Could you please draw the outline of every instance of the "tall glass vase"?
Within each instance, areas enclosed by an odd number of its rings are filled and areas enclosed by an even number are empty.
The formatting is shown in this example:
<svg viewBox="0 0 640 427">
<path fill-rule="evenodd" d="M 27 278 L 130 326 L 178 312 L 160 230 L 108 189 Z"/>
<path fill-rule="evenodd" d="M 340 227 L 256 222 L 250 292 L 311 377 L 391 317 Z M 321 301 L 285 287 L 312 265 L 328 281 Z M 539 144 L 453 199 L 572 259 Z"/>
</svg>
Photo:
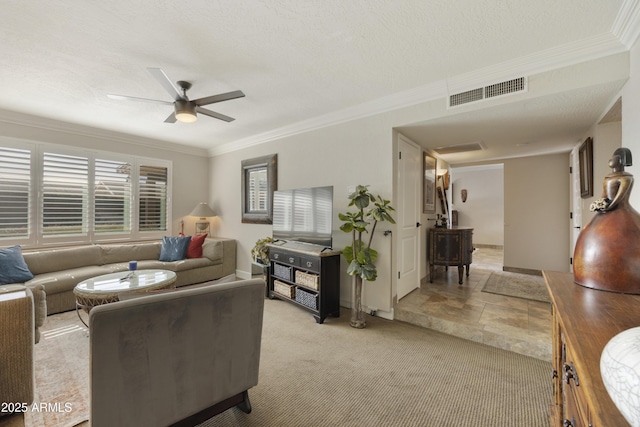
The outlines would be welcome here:
<svg viewBox="0 0 640 427">
<path fill-rule="evenodd" d="M 363 281 L 361 277 L 355 274 L 352 278 L 351 312 L 350 326 L 361 329 L 366 327 L 365 315 L 362 309 L 362 293 Z"/>
</svg>

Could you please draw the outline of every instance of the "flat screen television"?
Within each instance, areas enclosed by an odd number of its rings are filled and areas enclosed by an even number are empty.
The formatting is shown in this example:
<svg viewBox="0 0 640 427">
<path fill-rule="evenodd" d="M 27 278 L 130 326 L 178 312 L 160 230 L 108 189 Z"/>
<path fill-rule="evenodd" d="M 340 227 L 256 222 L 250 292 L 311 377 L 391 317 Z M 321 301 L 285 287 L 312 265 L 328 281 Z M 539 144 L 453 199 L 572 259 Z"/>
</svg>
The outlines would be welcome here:
<svg viewBox="0 0 640 427">
<path fill-rule="evenodd" d="M 275 191 L 273 197 L 273 236 L 274 240 L 294 241 L 319 245 L 328 248 L 332 247 L 333 190 L 333 186 L 318 187 Z"/>
</svg>

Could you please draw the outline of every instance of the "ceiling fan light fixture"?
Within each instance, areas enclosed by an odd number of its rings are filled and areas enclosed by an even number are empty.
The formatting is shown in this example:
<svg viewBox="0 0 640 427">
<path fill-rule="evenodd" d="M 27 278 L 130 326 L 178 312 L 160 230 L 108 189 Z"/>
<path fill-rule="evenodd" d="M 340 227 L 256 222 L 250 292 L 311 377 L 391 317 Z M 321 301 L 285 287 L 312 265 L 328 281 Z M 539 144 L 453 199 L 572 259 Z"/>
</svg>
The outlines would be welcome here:
<svg viewBox="0 0 640 427">
<path fill-rule="evenodd" d="M 186 123 L 191 123 L 196 121 L 197 117 L 195 108 L 196 108 L 195 104 L 194 104 L 189 101 L 181 100 L 175 102 L 175 116 L 177 120 Z"/>
</svg>

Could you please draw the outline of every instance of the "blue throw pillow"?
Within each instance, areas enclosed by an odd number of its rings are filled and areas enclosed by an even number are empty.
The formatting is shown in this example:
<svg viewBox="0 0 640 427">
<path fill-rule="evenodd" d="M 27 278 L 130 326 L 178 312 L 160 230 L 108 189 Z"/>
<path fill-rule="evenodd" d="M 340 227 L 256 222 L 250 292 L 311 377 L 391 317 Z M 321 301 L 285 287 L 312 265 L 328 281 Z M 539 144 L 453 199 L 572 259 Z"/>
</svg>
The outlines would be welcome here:
<svg viewBox="0 0 640 427">
<path fill-rule="evenodd" d="M 19 246 L 14 246 L 4 249 L 0 249 L 0 285 L 15 283 L 23 283 L 30 280 L 34 277 L 27 266 L 22 254 L 21 247 Z"/>
<path fill-rule="evenodd" d="M 187 250 L 190 244 L 191 236 L 180 236 L 170 237 L 164 236 L 162 242 L 161 250 L 159 260 L 168 262 L 180 260 L 184 259 L 186 256 Z"/>
</svg>

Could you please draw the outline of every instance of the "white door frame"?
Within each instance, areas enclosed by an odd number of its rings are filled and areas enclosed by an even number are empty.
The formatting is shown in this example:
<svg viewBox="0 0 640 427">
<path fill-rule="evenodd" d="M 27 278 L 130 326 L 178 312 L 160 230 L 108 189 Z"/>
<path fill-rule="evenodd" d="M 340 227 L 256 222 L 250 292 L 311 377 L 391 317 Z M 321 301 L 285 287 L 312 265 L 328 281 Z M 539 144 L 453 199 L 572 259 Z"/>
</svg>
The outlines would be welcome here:
<svg viewBox="0 0 640 427">
<path fill-rule="evenodd" d="M 570 194 L 571 203 L 570 224 L 570 250 L 569 259 L 572 261 L 576 243 L 582 227 L 582 202 L 580 186 L 579 150 L 581 144 L 577 144 L 572 150 L 570 154 Z M 573 265 L 570 261 L 569 271 L 573 271 Z"/>
</svg>

